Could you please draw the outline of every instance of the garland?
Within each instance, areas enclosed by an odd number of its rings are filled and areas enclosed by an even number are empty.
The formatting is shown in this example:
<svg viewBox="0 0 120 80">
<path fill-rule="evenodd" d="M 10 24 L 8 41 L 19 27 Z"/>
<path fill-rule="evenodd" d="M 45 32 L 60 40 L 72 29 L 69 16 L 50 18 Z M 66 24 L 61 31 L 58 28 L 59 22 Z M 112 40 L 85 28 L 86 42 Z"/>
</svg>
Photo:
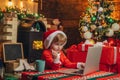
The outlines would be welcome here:
<svg viewBox="0 0 120 80">
<path fill-rule="evenodd" d="M 31 12 L 25 9 L 26 10 L 22 10 L 16 7 L 6 7 L 4 10 L 0 9 L 0 20 L 1 20 L 5 17 L 5 13 L 11 13 L 9 14 L 13 13 L 17 14 L 18 19 L 21 20 L 25 18 L 36 19 L 38 19 L 42 17 L 43 19 L 44 17 L 44 15 L 42 14 L 35 13 L 31 13 Z"/>
</svg>

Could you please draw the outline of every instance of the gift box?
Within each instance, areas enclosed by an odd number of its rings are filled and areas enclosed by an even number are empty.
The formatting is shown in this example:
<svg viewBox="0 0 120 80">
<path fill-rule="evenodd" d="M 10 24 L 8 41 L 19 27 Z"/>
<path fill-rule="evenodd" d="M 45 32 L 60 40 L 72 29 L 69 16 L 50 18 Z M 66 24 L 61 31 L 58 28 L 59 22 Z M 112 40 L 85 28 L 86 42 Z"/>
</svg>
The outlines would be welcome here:
<svg viewBox="0 0 120 80">
<path fill-rule="evenodd" d="M 118 63 L 117 64 L 118 73 L 120 73 L 120 62 Z"/>
<path fill-rule="evenodd" d="M 88 47 L 92 47 L 94 45 L 90 44 L 80 44 L 82 43 L 78 44 L 78 46 L 77 46 L 79 51 L 88 51 Z"/>
<path fill-rule="evenodd" d="M 74 56 L 75 57 L 77 55 L 74 55 L 78 53 L 77 45 L 71 45 L 67 50 L 66 48 L 66 53 L 68 54 L 66 54 L 68 59 L 73 62 L 75 62 Z M 71 57 L 72 56 L 74 57 Z"/>
<path fill-rule="evenodd" d="M 99 67 L 101 71 L 113 72 L 117 73 L 115 72 L 118 72 L 118 68 L 117 64 L 112 65 L 104 64 L 100 64 L 100 67 Z"/>
<path fill-rule="evenodd" d="M 114 47 L 110 47 L 106 46 L 102 48 L 102 51 L 100 63 L 105 64 L 106 64 L 110 65 L 115 64 L 114 61 L 114 54 L 117 54 L 115 53 L 114 52 Z"/>
<path fill-rule="evenodd" d="M 119 61 L 120 63 L 120 47 L 108 46 L 103 46 L 102 48 L 102 52 L 100 62 L 100 70 L 114 72 L 120 72 L 120 70 L 118 69 L 120 66 Z M 81 43 L 77 45 L 72 45 L 71 47 L 67 49 L 67 57 L 68 57 L 70 61 L 75 62 L 85 62 L 87 54 L 88 47 L 91 47 L 92 45 L 81 44 Z"/>
<path fill-rule="evenodd" d="M 116 63 L 120 61 L 120 53 L 119 55 L 120 51 L 120 48 L 119 47 L 105 46 L 102 48 L 102 51 L 100 63 L 110 65 L 118 64 Z"/>
<path fill-rule="evenodd" d="M 68 59 L 73 62 L 85 62 L 86 60 L 87 53 L 88 47 L 94 46 L 92 45 L 84 44 L 86 45 L 79 43 L 81 44 L 75 45 L 71 45 L 66 51 Z"/>
<path fill-rule="evenodd" d="M 115 72 L 119 72 L 120 74 L 119 70 L 119 66 L 120 68 L 119 64 L 120 58 L 120 48 L 119 47 L 107 46 L 103 46 L 102 51 L 100 62 L 100 70 L 104 71 Z"/>
</svg>

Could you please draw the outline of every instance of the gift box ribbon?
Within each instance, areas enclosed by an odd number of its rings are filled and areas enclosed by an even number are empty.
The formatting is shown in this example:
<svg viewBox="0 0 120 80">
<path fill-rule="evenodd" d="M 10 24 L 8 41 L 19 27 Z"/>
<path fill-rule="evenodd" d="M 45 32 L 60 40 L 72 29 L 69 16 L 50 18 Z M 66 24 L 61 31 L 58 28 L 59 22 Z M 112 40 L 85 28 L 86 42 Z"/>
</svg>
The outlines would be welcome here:
<svg viewBox="0 0 120 80">
<path fill-rule="evenodd" d="M 82 44 L 82 51 L 85 51 L 85 44 Z"/>
<path fill-rule="evenodd" d="M 117 60 L 117 47 L 114 47 L 114 64 L 116 64 Z"/>
</svg>

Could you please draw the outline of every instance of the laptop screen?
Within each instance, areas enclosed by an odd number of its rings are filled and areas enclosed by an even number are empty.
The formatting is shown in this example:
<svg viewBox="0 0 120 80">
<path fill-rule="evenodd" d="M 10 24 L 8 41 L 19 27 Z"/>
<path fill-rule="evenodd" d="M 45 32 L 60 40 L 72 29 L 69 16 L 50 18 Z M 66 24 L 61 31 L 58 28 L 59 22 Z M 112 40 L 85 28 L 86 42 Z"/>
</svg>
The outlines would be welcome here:
<svg viewBox="0 0 120 80">
<path fill-rule="evenodd" d="M 99 70 L 99 65 L 102 51 L 102 46 L 97 46 L 95 47 L 89 47 L 88 49 L 87 56 L 85 64 L 85 66 L 84 70 L 83 75 L 90 74 L 88 73 L 94 72 Z"/>
</svg>

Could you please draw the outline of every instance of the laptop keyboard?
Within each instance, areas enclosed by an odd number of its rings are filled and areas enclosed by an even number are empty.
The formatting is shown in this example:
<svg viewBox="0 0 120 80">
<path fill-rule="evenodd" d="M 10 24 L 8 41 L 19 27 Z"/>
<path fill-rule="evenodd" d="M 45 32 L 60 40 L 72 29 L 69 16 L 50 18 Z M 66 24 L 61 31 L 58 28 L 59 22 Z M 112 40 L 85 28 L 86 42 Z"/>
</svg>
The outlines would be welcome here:
<svg viewBox="0 0 120 80">
<path fill-rule="evenodd" d="M 83 71 L 85 70 L 77 70 L 79 71 L 75 71 L 74 73 L 83 74 Z"/>
</svg>

